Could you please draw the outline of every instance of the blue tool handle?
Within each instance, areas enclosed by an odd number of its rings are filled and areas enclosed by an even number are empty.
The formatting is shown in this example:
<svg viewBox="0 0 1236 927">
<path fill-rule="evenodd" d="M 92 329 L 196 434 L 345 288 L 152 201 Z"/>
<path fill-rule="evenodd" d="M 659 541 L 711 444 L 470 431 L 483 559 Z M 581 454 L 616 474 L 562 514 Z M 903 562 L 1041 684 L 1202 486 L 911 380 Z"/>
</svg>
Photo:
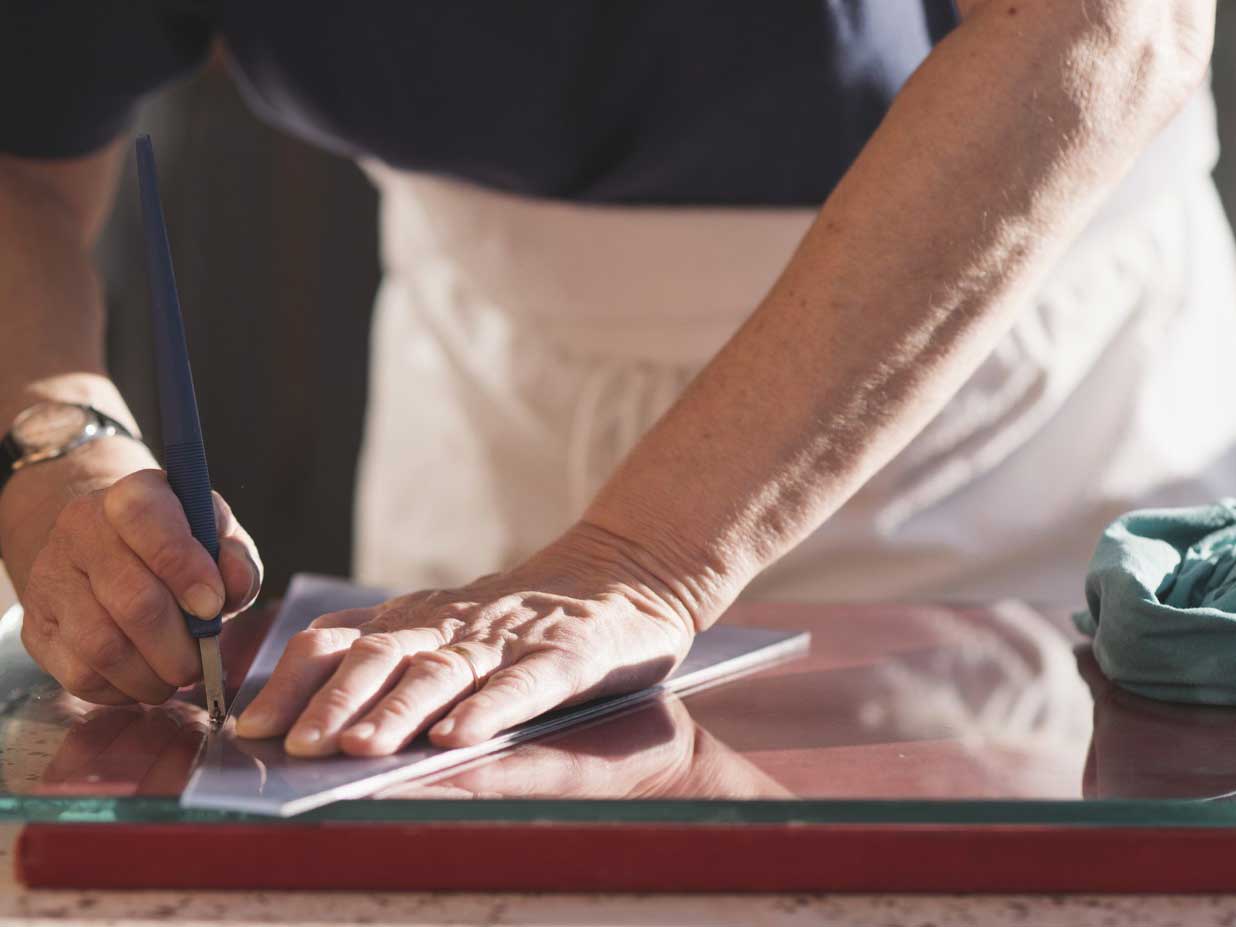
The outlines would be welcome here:
<svg viewBox="0 0 1236 927">
<path fill-rule="evenodd" d="M 160 199 L 153 149 L 149 136 L 143 135 L 136 140 L 137 166 L 151 300 L 156 376 L 164 446 L 164 462 L 169 484 L 183 507 L 193 535 L 217 562 L 218 543 L 211 487 L 166 226 Z M 223 623 L 219 617 L 206 621 L 185 613 L 185 622 L 193 638 L 219 635 Z"/>
<path fill-rule="evenodd" d="M 138 175 L 152 313 L 152 325 L 158 398 L 161 415 L 162 436 L 165 446 L 201 442 L 202 435 L 167 231 L 162 208 L 152 145 L 148 136 L 142 135 L 136 141 Z"/>
<path fill-rule="evenodd" d="M 164 445 L 164 462 L 169 484 L 183 507 L 193 536 L 210 554 L 213 560 L 218 560 L 219 547 L 209 472 L 203 442 Z M 185 615 L 187 627 L 195 639 L 219 634 L 222 628 L 222 618 L 217 616 L 211 622 L 189 615 Z"/>
</svg>

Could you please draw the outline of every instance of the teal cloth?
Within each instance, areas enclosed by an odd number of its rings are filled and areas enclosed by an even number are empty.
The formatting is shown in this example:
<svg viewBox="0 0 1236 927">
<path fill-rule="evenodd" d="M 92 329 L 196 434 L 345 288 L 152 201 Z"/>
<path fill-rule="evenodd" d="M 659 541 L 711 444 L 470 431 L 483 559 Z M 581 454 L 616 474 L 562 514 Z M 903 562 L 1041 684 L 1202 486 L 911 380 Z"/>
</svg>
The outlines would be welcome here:
<svg viewBox="0 0 1236 927">
<path fill-rule="evenodd" d="M 1236 499 L 1223 499 L 1214 504 L 1188 508 L 1140 510 L 1123 515 L 1106 529 L 1090 562 L 1085 588 L 1088 610 L 1073 616 L 1079 631 L 1092 637 L 1094 653 L 1100 667 L 1113 682 L 1142 696 L 1169 701 L 1236 706 Z"/>
</svg>

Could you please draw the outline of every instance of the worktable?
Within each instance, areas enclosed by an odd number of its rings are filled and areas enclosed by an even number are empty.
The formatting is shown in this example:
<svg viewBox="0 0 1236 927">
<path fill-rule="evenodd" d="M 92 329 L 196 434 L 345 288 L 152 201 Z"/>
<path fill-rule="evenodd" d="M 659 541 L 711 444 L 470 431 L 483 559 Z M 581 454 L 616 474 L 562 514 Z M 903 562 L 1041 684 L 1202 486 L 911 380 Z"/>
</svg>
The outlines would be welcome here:
<svg viewBox="0 0 1236 927">
<path fill-rule="evenodd" d="M 0 892 L 0 918 L 64 916 L 139 922 L 162 913 L 201 921 L 306 922 L 339 918 L 397 923 L 1019 923 L 1198 923 L 1231 921 L 1236 905 L 1221 896 L 1099 898 L 1094 891 L 1236 890 L 1236 808 L 1221 798 L 1236 790 L 1236 711 L 1154 703 L 1118 690 L 1102 678 L 1065 613 L 1009 601 L 988 606 L 739 604 L 728 621 L 812 631 L 811 652 L 731 683 L 661 702 L 508 753 L 428 784 L 405 784 L 366 802 L 343 802 L 291 822 L 179 819 L 175 801 L 197 734 L 175 707 L 126 715 L 85 705 L 45 684 L 5 698 L 0 738 L 5 845 L 11 854 L 19 821 L 30 820 L 26 848 L 70 844 L 124 865 L 130 851 L 146 862 L 176 845 L 195 853 L 230 827 L 269 856 L 284 838 L 301 849 L 337 834 L 353 860 L 365 857 L 364 841 L 402 830 L 418 872 L 405 886 L 516 889 L 529 870 L 520 858 L 575 846 L 584 857 L 625 842 L 634 859 L 622 873 L 592 877 L 584 867 L 555 884 L 552 871 L 526 884 L 576 895 L 390 894 L 389 871 L 362 894 L 287 892 L 75 892 L 16 889 Z M 857 895 L 803 894 L 784 881 L 781 835 L 802 841 L 806 863 L 827 858 L 831 875 L 801 865 L 795 878 Z M 525 848 L 458 880 L 439 858 L 504 845 Z M 727 875 L 744 896 L 683 896 L 682 888 L 718 888 L 708 880 L 736 860 L 744 867 Z M 260 612 L 228 629 L 233 649 L 261 636 Z M 652 876 L 640 870 L 667 832 L 677 855 Z M 605 886 L 668 892 L 644 898 L 599 893 Z M 974 900 L 939 893 L 975 889 L 1006 894 Z M 25 860 L 26 872 L 55 885 L 55 872 Z M 935 892 L 925 896 L 869 894 L 887 888 Z M 588 827 L 605 829 L 605 840 L 579 841 Z M 166 832 L 145 844 L 143 821 Z M 576 862 L 564 854 L 554 870 L 566 873 Z M 741 839 L 759 833 L 745 859 Z"/>
<path fill-rule="evenodd" d="M 1012 895 L 1008 896 L 906 895 L 571 895 L 315 892 L 237 892 L 29 890 L 13 883 L 7 859 L 17 827 L 0 825 L 0 925 L 96 925 L 110 927 L 145 927 L 172 922 L 182 925 L 273 925 L 301 927 L 323 924 L 407 925 L 411 927 L 521 925 L 528 927 L 569 927 L 589 925 L 612 927 L 913 927 L 930 924 L 954 927 L 1153 927 L 1230 927 L 1236 913 L 1236 898 L 1203 895 L 1179 896 Z"/>
</svg>

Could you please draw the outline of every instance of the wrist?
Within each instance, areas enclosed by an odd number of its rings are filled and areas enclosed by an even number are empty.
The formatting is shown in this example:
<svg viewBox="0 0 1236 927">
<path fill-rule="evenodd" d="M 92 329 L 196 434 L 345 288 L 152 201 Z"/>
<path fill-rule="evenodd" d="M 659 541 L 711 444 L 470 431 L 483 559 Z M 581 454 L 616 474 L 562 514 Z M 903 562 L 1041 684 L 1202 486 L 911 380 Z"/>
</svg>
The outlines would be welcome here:
<svg viewBox="0 0 1236 927">
<path fill-rule="evenodd" d="M 140 432 L 123 398 L 114 384 L 103 375 L 91 373 L 73 373 L 42 378 L 25 382 L 18 388 L 5 392 L 0 400 L 0 436 L 9 431 L 18 415 L 30 407 L 42 402 L 57 401 L 91 406 L 113 418 L 136 436 Z"/>
<path fill-rule="evenodd" d="M 593 556 L 610 562 L 628 581 L 664 603 L 684 619 L 693 633 L 704 630 L 716 621 L 750 579 L 721 560 L 652 525 L 639 523 L 629 518 L 615 519 L 595 506 L 563 536 L 565 541 L 577 549 L 592 552 Z"/>
</svg>

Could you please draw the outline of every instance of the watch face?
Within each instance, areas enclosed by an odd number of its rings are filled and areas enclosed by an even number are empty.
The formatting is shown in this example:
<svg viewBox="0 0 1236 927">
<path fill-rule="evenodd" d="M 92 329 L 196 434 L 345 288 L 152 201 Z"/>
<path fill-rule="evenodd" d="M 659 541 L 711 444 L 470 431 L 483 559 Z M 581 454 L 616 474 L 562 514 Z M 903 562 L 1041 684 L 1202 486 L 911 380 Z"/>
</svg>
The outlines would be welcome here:
<svg viewBox="0 0 1236 927">
<path fill-rule="evenodd" d="M 87 432 L 94 422 L 87 410 L 71 404 L 56 402 L 43 402 L 30 407 L 15 421 L 12 430 L 13 436 L 26 453 L 30 453 L 49 448 L 61 447 Z"/>
</svg>

